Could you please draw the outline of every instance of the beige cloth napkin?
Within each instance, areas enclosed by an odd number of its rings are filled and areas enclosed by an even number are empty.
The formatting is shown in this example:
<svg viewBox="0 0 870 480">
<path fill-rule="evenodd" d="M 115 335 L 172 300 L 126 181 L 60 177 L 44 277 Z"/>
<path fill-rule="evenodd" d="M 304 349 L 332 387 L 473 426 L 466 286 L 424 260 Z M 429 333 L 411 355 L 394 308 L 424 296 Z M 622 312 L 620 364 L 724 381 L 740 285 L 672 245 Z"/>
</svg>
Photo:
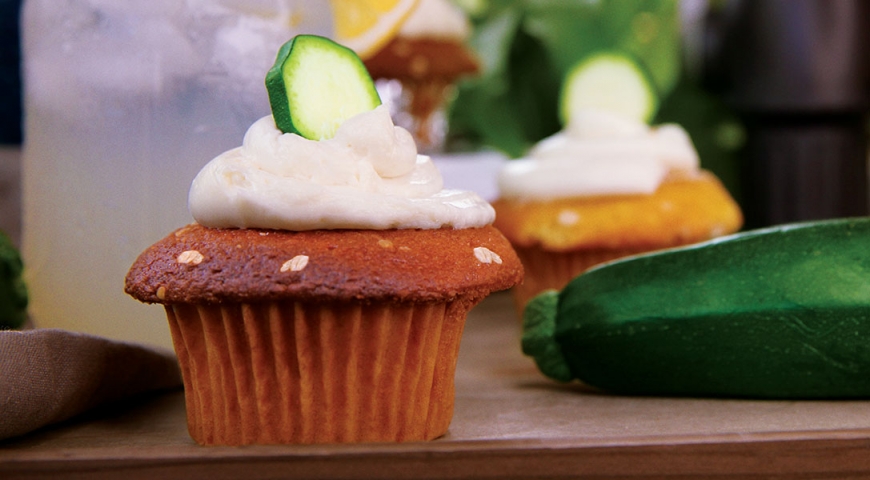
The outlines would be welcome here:
<svg viewBox="0 0 870 480">
<path fill-rule="evenodd" d="M 19 331 L 0 331 L 0 439 L 15 437 L 48 425 L 65 420 L 96 407 L 148 392 L 176 388 L 181 385 L 181 377 L 176 358 L 172 352 L 130 343 L 125 343 L 94 336 L 57 329 L 35 329 Z"/>
</svg>

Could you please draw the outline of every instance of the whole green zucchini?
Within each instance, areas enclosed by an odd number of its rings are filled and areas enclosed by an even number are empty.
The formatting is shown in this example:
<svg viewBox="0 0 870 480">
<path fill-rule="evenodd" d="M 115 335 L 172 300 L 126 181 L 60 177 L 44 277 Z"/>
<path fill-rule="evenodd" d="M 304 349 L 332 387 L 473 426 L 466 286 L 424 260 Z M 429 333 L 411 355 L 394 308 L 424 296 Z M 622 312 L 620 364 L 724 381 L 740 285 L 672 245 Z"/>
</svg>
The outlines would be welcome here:
<svg viewBox="0 0 870 480">
<path fill-rule="evenodd" d="M 524 315 L 523 352 L 533 357 L 544 374 L 561 381 L 576 380 L 618 394 L 771 398 L 843 398 L 870 397 L 870 218 L 855 218 L 791 224 L 741 233 L 700 244 L 613 261 L 578 276 L 560 292 L 545 292 L 529 303 Z"/>
</svg>

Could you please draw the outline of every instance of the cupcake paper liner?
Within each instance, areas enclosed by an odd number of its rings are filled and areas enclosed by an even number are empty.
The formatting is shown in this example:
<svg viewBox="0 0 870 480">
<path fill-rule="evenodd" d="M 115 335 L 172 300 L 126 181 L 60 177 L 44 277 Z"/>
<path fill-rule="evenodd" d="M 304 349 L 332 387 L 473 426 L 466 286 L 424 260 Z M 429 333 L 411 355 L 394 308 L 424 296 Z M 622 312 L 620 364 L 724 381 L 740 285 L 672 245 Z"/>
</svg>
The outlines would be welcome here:
<svg viewBox="0 0 870 480">
<path fill-rule="evenodd" d="M 453 414 L 455 369 L 460 340 L 468 310 L 477 302 L 461 298 L 449 303 L 399 304 L 267 302 L 254 304 L 181 304 L 166 306 L 172 336 L 184 380 L 189 433 L 197 443 L 208 445 L 307 443 L 391 442 L 434 439 L 446 433 Z"/>
<path fill-rule="evenodd" d="M 515 306 L 521 318 L 525 305 L 536 295 L 546 290 L 551 289 L 561 290 L 574 278 L 595 265 L 627 256 L 646 252 L 649 249 L 589 249 L 561 252 L 548 251 L 538 248 L 514 247 L 524 267 L 525 273 L 523 282 L 512 289 Z"/>
</svg>

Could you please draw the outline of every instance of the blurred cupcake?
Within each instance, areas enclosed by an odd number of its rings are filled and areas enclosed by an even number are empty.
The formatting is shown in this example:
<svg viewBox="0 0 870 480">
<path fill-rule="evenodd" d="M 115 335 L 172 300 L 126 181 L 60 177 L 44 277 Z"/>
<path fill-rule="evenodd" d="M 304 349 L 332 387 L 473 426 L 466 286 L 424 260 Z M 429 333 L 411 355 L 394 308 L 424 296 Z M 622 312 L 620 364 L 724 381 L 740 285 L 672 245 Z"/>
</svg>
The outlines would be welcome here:
<svg viewBox="0 0 870 480">
<path fill-rule="evenodd" d="M 133 264 L 126 279 L 126 292 L 143 302 L 164 304 L 184 379 L 189 432 L 197 443 L 227 445 L 285 443 L 390 442 L 434 439 L 446 433 L 452 417 L 457 354 L 467 312 L 490 292 L 509 288 L 520 281 L 523 269 L 508 241 L 492 226 L 493 208 L 471 192 L 443 190 L 440 174 L 427 157 L 418 155 L 408 132 L 393 125 L 385 106 L 354 116 L 342 124 L 332 140 L 314 141 L 279 131 L 270 115 L 251 126 L 241 147 L 222 154 L 204 167 L 191 186 L 189 207 L 197 223 L 180 229 L 147 249 Z"/>
<path fill-rule="evenodd" d="M 497 213 L 495 225 L 512 243 L 525 268 L 525 279 L 513 290 L 517 307 L 521 311 L 530 298 L 547 289 L 561 289 L 573 278 L 594 265 L 628 255 L 698 242 L 738 231 L 743 221 L 740 209 L 719 180 L 710 172 L 700 169 L 698 157 L 689 137 L 681 127 L 671 124 L 654 127 L 603 110 L 587 109 L 576 113 L 564 130 L 542 141 L 532 149 L 526 158 L 508 162 L 498 178 L 500 198 L 493 203 Z"/>
<path fill-rule="evenodd" d="M 478 59 L 465 43 L 471 32 L 470 23 L 462 10 L 448 0 L 419 0 L 418 4 L 390 42 L 371 56 L 364 59 L 365 64 L 375 81 L 382 98 L 391 108 L 391 112 L 397 123 L 411 132 L 422 152 L 437 152 L 442 148 L 447 129 L 446 110 L 455 93 L 454 86 L 460 77 L 476 74 L 479 69 Z"/>
</svg>

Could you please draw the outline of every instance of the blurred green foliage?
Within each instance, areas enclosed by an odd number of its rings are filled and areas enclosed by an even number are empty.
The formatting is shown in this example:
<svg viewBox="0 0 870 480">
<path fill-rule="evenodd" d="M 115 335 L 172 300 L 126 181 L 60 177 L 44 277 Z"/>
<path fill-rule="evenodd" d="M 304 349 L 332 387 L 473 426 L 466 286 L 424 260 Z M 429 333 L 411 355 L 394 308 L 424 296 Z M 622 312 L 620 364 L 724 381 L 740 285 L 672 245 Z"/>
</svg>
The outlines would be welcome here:
<svg viewBox="0 0 870 480">
<path fill-rule="evenodd" d="M 652 123 L 676 122 L 685 127 L 695 143 L 704 166 L 720 176 L 734 195 L 738 194 L 735 156 L 742 145 L 742 130 L 736 118 L 720 100 L 702 89 L 683 73 L 682 40 L 678 0 L 456 0 L 467 11 L 474 27 L 470 44 L 480 57 L 483 67 L 480 75 L 462 82 L 450 113 L 450 140 L 465 149 L 484 146 L 496 149 L 511 157 L 521 157 L 533 144 L 563 128 L 557 112 L 562 81 L 573 65 L 591 54 L 604 50 L 622 52 L 636 60 L 649 73 L 660 100 L 660 108 Z"/>
<path fill-rule="evenodd" d="M 20 328 L 25 322 L 27 317 L 28 293 L 23 277 L 23 265 L 20 254 L 8 236 L 0 230 L 0 330 Z"/>
<path fill-rule="evenodd" d="M 462 84 L 451 117 L 451 131 L 496 148 L 513 157 L 522 155 L 531 145 L 561 128 L 557 114 L 559 93 L 563 79 L 572 66 L 590 54 L 602 50 L 622 51 L 638 59 L 649 73 L 660 96 L 666 96 L 678 81 L 680 70 L 680 36 L 676 0 L 490 0 L 479 3 L 470 14 L 475 29 L 469 44 L 479 53 L 483 66 L 480 76 Z"/>
</svg>

